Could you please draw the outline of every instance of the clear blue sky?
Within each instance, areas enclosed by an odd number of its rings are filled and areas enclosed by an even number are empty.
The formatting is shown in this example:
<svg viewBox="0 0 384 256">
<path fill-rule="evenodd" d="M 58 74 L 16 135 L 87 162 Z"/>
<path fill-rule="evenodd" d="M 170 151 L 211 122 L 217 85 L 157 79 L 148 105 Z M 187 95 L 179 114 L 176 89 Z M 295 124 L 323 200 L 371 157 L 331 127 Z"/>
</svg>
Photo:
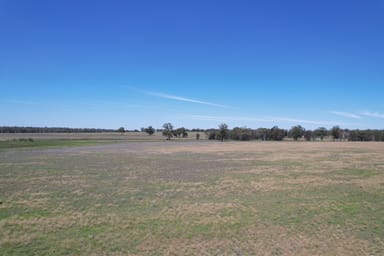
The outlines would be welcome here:
<svg viewBox="0 0 384 256">
<path fill-rule="evenodd" d="M 298 124 L 308 128 L 340 126 L 344 128 L 384 128 L 384 0 L 359 1 L 349 0 L 343 1 L 333 0 L 311 1 L 305 0 L 237 1 L 60 1 L 0 0 L 0 125 L 117 128 L 121 126 L 134 129 L 151 125 L 159 129 L 166 122 L 189 128 L 202 128 L 215 127 L 223 121 L 230 126 L 269 127 L 276 125 L 285 129 Z"/>
</svg>

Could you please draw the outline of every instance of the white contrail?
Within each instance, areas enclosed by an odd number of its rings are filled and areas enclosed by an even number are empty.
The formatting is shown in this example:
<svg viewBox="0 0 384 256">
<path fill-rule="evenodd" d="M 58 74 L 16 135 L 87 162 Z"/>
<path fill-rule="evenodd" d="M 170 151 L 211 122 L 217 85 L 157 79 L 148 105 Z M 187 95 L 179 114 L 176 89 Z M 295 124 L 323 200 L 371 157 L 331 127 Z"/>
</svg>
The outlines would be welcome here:
<svg viewBox="0 0 384 256">
<path fill-rule="evenodd" d="M 369 112 L 367 111 L 360 114 L 370 117 L 379 118 L 384 119 L 384 114 L 376 112 Z"/>
<path fill-rule="evenodd" d="M 361 116 L 351 113 L 347 112 L 334 111 L 330 111 L 331 114 L 332 112 L 332 114 L 344 117 L 356 119 L 361 119 Z"/>
<path fill-rule="evenodd" d="M 174 100 L 178 101 L 187 102 L 205 105 L 223 108 L 231 108 L 230 106 L 209 102 L 199 100 L 173 95 L 160 92 L 142 91 L 145 93 L 149 95 L 161 98 Z"/>
<path fill-rule="evenodd" d="M 305 124 L 322 125 L 335 125 L 335 122 L 329 121 L 324 121 L 306 120 L 291 118 L 277 117 L 273 119 L 276 121 L 283 121 L 295 123 L 300 124 Z M 341 123 L 339 124 L 343 124 L 345 123 Z"/>
</svg>

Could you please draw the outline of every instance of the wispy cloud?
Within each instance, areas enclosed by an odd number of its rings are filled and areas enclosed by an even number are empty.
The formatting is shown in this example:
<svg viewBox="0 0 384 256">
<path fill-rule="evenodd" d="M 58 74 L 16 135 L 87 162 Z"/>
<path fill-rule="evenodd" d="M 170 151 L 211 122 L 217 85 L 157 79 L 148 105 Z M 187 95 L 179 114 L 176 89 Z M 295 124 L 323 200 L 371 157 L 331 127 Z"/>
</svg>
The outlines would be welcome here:
<svg viewBox="0 0 384 256">
<path fill-rule="evenodd" d="M 275 116 L 274 121 L 282 121 L 299 124 L 307 124 L 318 125 L 322 125 L 329 126 L 336 125 L 336 123 L 332 121 L 314 120 L 297 119 L 293 118 L 285 117 L 276 117 Z M 348 123 L 337 123 L 340 125 L 345 125 Z"/>
<path fill-rule="evenodd" d="M 194 99 L 178 96 L 164 93 L 160 92 L 142 91 L 146 94 L 156 97 L 161 98 L 174 100 L 178 101 L 187 102 L 198 104 L 206 105 L 211 106 L 223 108 L 231 108 L 231 106 L 220 104 L 210 102 Z"/>
<path fill-rule="evenodd" d="M 379 118 L 384 119 L 384 115 L 383 113 L 373 112 L 365 111 L 367 112 L 363 112 L 360 114 L 370 117 Z"/>
<path fill-rule="evenodd" d="M 263 118 L 247 117 L 235 116 L 237 117 L 231 116 L 218 116 L 200 115 L 189 115 L 185 117 L 195 120 L 206 121 L 216 121 L 220 122 L 237 121 L 249 121 L 266 122 L 270 122 L 274 121 L 273 119 Z"/>
<path fill-rule="evenodd" d="M 188 115 L 187 117 L 194 120 L 205 121 L 210 121 L 225 122 L 236 121 L 253 122 L 257 122 L 276 123 L 277 126 L 279 122 L 291 123 L 291 125 L 297 124 L 301 124 L 316 125 L 322 126 L 345 125 L 350 125 L 350 123 L 336 123 L 333 121 L 313 120 L 299 119 L 287 117 L 276 117 L 272 116 L 260 117 L 233 116 L 219 116 L 197 115 Z"/>
<path fill-rule="evenodd" d="M 347 112 L 334 111 L 330 111 L 330 113 L 336 115 L 349 118 L 357 119 L 361 119 L 361 116 L 351 113 Z"/>
</svg>

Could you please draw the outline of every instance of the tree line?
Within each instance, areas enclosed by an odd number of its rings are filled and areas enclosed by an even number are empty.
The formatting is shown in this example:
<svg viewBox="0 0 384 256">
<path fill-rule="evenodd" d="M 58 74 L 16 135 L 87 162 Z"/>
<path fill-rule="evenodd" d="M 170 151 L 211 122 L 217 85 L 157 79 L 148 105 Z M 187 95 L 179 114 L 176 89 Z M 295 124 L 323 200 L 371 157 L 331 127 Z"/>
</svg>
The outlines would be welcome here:
<svg viewBox="0 0 384 256">
<path fill-rule="evenodd" d="M 337 141 L 384 141 L 384 130 L 376 130 L 372 129 L 362 130 L 356 129 L 352 130 L 348 129 L 343 129 L 338 126 L 335 126 L 328 130 L 326 127 L 320 127 L 314 130 L 306 129 L 300 125 L 294 126 L 289 129 L 282 129 L 277 126 L 270 128 L 262 128 L 254 129 L 243 127 L 236 127 L 232 129 L 227 128 L 226 124 L 222 124 L 216 129 L 210 129 L 205 132 L 209 140 L 222 140 L 227 139 L 245 141 L 253 140 L 274 141 L 279 141 L 290 138 L 296 141 L 301 140 L 311 141 L 322 140 L 325 138 L 331 139 Z"/>
<path fill-rule="evenodd" d="M 117 130 L 112 129 L 108 129 L 86 128 L 77 128 L 55 127 L 28 127 L 8 126 L 0 126 L 0 133 L 92 133 L 109 132 L 113 132 Z"/>
<path fill-rule="evenodd" d="M 200 138 L 200 133 L 205 134 L 206 138 L 210 140 L 218 140 L 223 141 L 228 139 L 232 140 L 247 141 L 252 140 L 275 141 L 280 141 L 289 138 L 295 140 L 302 140 L 311 141 L 329 139 L 337 141 L 384 141 L 384 130 L 374 129 L 367 129 L 363 130 L 355 129 L 343 129 L 336 125 L 330 129 L 324 127 L 320 127 L 314 130 L 306 129 L 300 125 L 294 126 L 289 129 L 283 129 L 276 126 L 269 128 L 261 128 L 253 129 L 245 127 L 235 127 L 231 129 L 224 123 L 220 124 L 218 128 L 208 129 L 187 129 L 183 127 L 176 128 L 170 123 L 165 123 L 160 130 L 150 126 L 141 129 L 141 131 L 151 135 L 157 132 L 161 132 L 164 137 L 168 140 L 172 138 L 184 138 L 188 137 L 188 132 L 195 132 L 196 139 Z M 89 133 L 112 132 L 141 132 L 138 130 L 126 130 L 122 127 L 114 129 L 80 128 L 52 127 L 29 127 L 7 126 L 0 126 L 0 133 Z"/>
<path fill-rule="evenodd" d="M 314 141 L 318 140 L 331 139 L 335 141 L 384 141 L 384 130 L 371 129 L 363 130 L 356 129 L 352 130 L 348 129 L 343 129 L 338 126 L 335 126 L 330 129 L 324 127 L 320 127 L 314 130 L 306 129 L 300 125 L 294 126 L 289 129 L 283 129 L 276 126 L 269 128 L 263 128 L 253 129 L 245 127 L 234 127 L 233 129 L 229 129 L 227 124 L 223 123 L 215 129 L 208 129 L 204 130 L 200 129 L 196 129 L 193 131 L 203 132 L 209 140 L 218 140 L 223 141 L 228 139 L 242 141 L 256 140 L 271 141 L 281 141 L 287 138 L 292 139 L 296 141 L 299 140 Z M 162 129 L 155 130 L 152 126 L 150 126 L 141 130 L 151 135 L 156 131 L 162 132 L 162 134 L 169 141 L 172 137 L 183 138 L 188 137 L 188 130 L 183 127 L 175 129 L 171 123 L 165 123 Z M 200 139 L 200 134 L 196 133 L 196 139 Z"/>
</svg>

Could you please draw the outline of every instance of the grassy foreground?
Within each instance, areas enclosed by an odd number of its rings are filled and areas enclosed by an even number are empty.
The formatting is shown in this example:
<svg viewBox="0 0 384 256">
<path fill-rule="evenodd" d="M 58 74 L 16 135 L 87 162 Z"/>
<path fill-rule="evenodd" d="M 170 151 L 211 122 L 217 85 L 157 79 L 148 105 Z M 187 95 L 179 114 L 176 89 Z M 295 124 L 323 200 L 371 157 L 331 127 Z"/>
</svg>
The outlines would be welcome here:
<svg viewBox="0 0 384 256">
<path fill-rule="evenodd" d="M 207 142 L 145 142 L 139 143 L 129 142 L 125 143 L 88 145 L 53 148 L 40 146 L 32 149 L 10 148 L 0 151 L 0 255 L 384 255 L 384 143 L 361 143 L 229 142 L 225 143 Z"/>
</svg>

